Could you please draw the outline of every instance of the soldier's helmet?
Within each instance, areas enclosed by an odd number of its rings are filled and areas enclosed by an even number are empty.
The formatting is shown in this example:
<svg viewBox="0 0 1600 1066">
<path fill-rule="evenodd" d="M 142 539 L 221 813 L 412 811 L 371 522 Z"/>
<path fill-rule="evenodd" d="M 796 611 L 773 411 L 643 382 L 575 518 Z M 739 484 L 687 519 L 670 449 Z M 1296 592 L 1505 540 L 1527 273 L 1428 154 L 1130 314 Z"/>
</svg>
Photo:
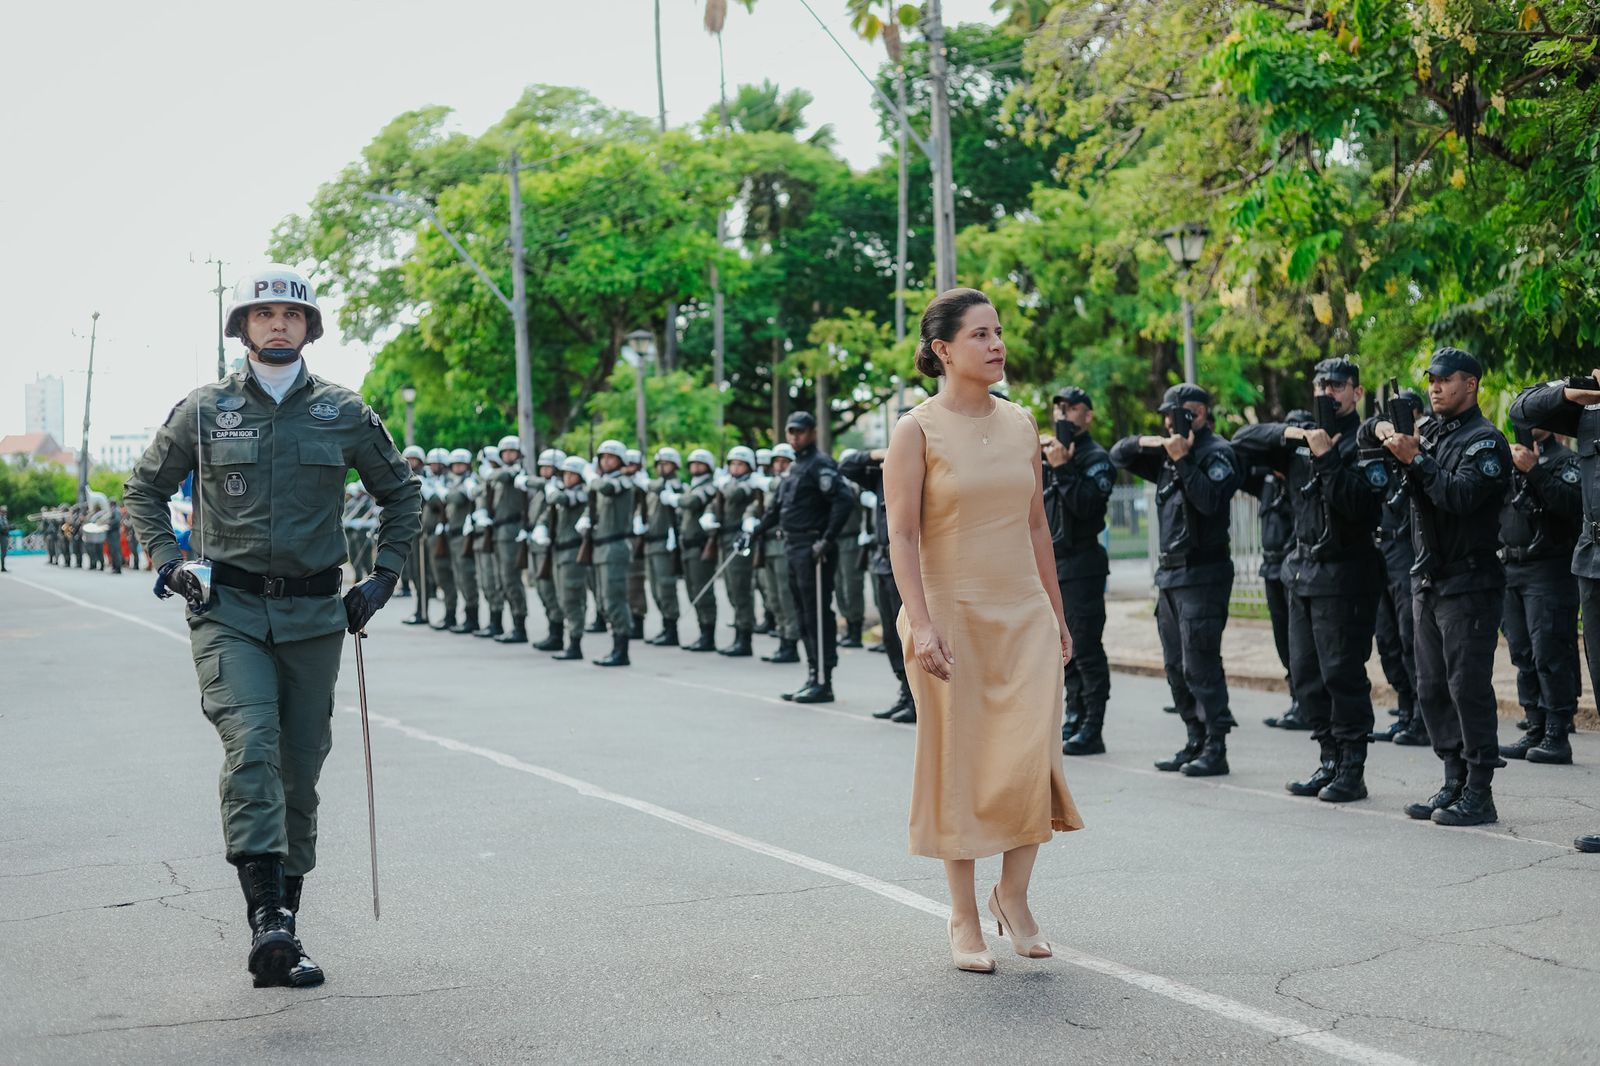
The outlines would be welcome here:
<svg viewBox="0 0 1600 1066">
<path fill-rule="evenodd" d="M 522 450 L 521 441 L 516 435 L 509 435 L 501 438 L 495 450 L 497 454 L 508 450 L 512 450 L 516 451 L 520 454 Z"/>
<path fill-rule="evenodd" d="M 546 449 L 538 455 L 537 465 L 541 467 L 548 466 L 554 467 L 559 465 L 561 454 L 554 449 Z"/>
<path fill-rule="evenodd" d="M 601 443 L 597 451 L 597 455 L 612 455 L 626 462 L 628 448 L 621 442 L 613 439 L 607 439 Z"/>
<path fill-rule="evenodd" d="M 765 466 L 771 463 L 773 455 L 772 449 L 766 448 L 759 448 L 755 450 L 756 461 L 759 466 Z"/>
<path fill-rule="evenodd" d="M 473 457 L 471 451 L 465 448 L 456 448 L 449 453 L 449 461 L 452 465 L 457 464 L 462 464 L 471 465 Z"/>
<path fill-rule="evenodd" d="M 225 313 L 225 337 L 244 338 L 243 320 L 248 308 L 273 303 L 292 303 L 302 307 L 307 320 L 306 344 L 323 336 L 323 322 L 314 287 L 304 276 L 287 265 L 272 263 L 240 279 L 235 285 L 230 303 Z"/>
<path fill-rule="evenodd" d="M 655 463 L 666 462 L 670 462 L 679 467 L 682 467 L 682 459 L 680 454 L 675 448 L 669 447 L 662 447 L 656 453 L 654 459 Z"/>
<path fill-rule="evenodd" d="M 564 472 L 569 472 L 581 475 L 585 474 L 587 465 L 584 459 L 580 456 L 569 456 L 562 461 L 561 468 Z"/>
<path fill-rule="evenodd" d="M 715 467 L 715 460 L 711 453 L 707 450 L 702 448 L 691 451 L 688 457 L 688 463 L 692 464 L 697 463 L 701 463 L 709 467 Z"/>
<path fill-rule="evenodd" d="M 794 448 L 790 445 L 786 443 L 778 443 L 772 450 L 772 455 L 774 459 L 782 458 L 793 462 L 796 458 L 796 454 Z"/>
<path fill-rule="evenodd" d="M 408 459 L 415 459 L 426 462 L 426 454 L 420 446 L 410 445 L 405 448 L 402 454 L 403 458 Z"/>
<path fill-rule="evenodd" d="M 450 453 L 447 449 L 440 447 L 436 447 L 428 451 L 426 461 L 430 464 L 448 465 L 450 462 Z"/>
<path fill-rule="evenodd" d="M 624 458 L 625 465 L 641 465 L 643 458 L 642 452 L 638 449 L 627 449 Z"/>
<path fill-rule="evenodd" d="M 755 453 L 748 446 L 737 446 L 729 450 L 727 457 L 728 462 L 742 462 L 753 469 L 756 461 Z"/>
<path fill-rule="evenodd" d="M 502 465 L 498 449 L 493 446 L 486 445 L 481 450 L 479 456 L 480 460 L 493 466 L 498 467 Z"/>
</svg>

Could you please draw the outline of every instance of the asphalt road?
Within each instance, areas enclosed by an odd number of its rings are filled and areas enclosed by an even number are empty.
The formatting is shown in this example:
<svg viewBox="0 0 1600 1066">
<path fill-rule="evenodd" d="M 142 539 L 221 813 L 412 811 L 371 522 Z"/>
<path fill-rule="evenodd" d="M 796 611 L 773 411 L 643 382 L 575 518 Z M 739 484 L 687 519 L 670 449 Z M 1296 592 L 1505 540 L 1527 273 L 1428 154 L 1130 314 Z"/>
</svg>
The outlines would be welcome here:
<svg viewBox="0 0 1600 1066">
<path fill-rule="evenodd" d="M 997 939 L 997 975 L 955 973 L 946 950 L 942 869 L 905 851 L 913 731 L 866 717 L 894 696 L 886 661 L 865 651 L 845 651 L 832 707 L 805 710 L 775 698 L 801 677 L 798 668 L 643 647 L 628 671 L 554 662 L 539 653 L 399 625 L 410 604 L 398 599 L 375 621 L 365 650 L 377 780 L 383 918 L 372 918 L 355 668 L 347 652 L 323 794 L 320 866 L 307 882 L 301 933 L 330 978 L 320 990 L 253 990 L 243 966 L 249 935 L 234 871 L 222 861 L 216 798 L 219 743 L 201 715 L 179 607 L 149 596 L 149 574 L 65 572 L 14 557 L 0 595 L 0 1063 L 877 1062 L 1579 1063 L 1599 1060 L 1600 859 L 1570 850 L 1575 833 L 1600 831 L 1600 736 L 1576 737 L 1577 767 L 1511 766 L 1496 781 L 1500 826 L 1456 831 L 1406 819 L 1399 808 L 1435 789 L 1439 768 L 1430 751 L 1375 746 L 1369 768 L 1370 800 L 1343 808 L 1287 796 L 1281 784 L 1315 766 L 1310 740 L 1259 726 L 1283 697 L 1239 690 L 1231 776 L 1204 783 L 1151 770 L 1182 738 L 1155 680 L 1115 677 L 1106 757 L 1068 760 L 1066 774 L 1089 826 L 1042 849 L 1033 908 L 1059 949 L 1054 961 L 1019 960 Z M 982 892 L 999 869 L 991 859 L 979 864 Z"/>
</svg>

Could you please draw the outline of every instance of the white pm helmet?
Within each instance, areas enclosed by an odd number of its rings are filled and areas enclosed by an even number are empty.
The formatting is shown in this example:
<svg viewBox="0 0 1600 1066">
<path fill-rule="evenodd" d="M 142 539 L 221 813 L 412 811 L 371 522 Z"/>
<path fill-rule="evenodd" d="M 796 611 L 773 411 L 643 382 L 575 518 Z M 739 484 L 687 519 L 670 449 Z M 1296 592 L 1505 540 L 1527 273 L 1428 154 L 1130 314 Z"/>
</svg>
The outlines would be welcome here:
<svg viewBox="0 0 1600 1066">
<path fill-rule="evenodd" d="M 536 465 L 541 467 L 546 466 L 554 467 L 558 465 L 561 457 L 559 452 L 554 449 L 546 449 L 539 454 Z"/>
<path fill-rule="evenodd" d="M 569 472 L 577 474 L 581 476 L 586 473 L 587 465 L 586 461 L 580 456 L 570 456 L 565 458 L 561 464 L 561 469 L 565 472 Z"/>
<path fill-rule="evenodd" d="M 627 449 L 624 458 L 625 465 L 641 465 L 643 460 L 642 452 L 638 449 Z"/>
<path fill-rule="evenodd" d="M 670 462 L 679 467 L 683 465 L 681 456 L 677 449 L 670 447 L 661 447 L 655 455 L 655 463 Z"/>
<path fill-rule="evenodd" d="M 426 457 L 426 461 L 430 464 L 448 465 L 450 462 L 450 452 L 446 449 L 439 446 L 429 450 Z"/>
<path fill-rule="evenodd" d="M 314 288 L 306 278 L 291 267 L 283 264 L 271 263 L 237 281 L 225 317 L 225 336 L 245 339 L 247 346 L 254 348 L 243 329 L 243 318 L 248 308 L 273 303 L 290 303 L 302 306 L 307 319 L 307 334 L 304 343 L 311 343 L 323 336 L 322 318 Z"/>
<path fill-rule="evenodd" d="M 709 467 L 714 468 L 716 464 L 713 455 L 707 450 L 702 448 L 691 451 L 688 457 L 688 463 L 692 464 L 697 463 L 701 463 Z"/>
<path fill-rule="evenodd" d="M 426 462 L 426 454 L 420 446 L 410 445 L 405 448 L 402 454 L 403 458 L 408 459 L 415 459 Z"/>
<path fill-rule="evenodd" d="M 759 466 L 765 466 L 769 464 L 773 457 L 773 453 L 772 449 L 766 448 L 759 448 L 755 450 L 756 461 Z"/>
<path fill-rule="evenodd" d="M 727 453 L 727 461 L 731 463 L 736 461 L 745 463 L 749 467 L 754 468 L 756 460 L 755 453 L 748 446 L 735 446 Z"/>
<path fill-rule="evenodd" d="M 790 445 L 786 443 L 778 443 L 772 450 L 772 455 L 774 459 L 782 458 L 793 462 L 796 458 L 796 454 L 794 448 Z"/>
<path fill-rule="evenodd" d="M 449 461 L 451 465 L 460 464 L 471 465 L 473 460 L 473 456 L 470 450 L 465 448 L 456 448 L 449 453 Z"/>
<path fill-rule="evenodd" d="M 522 450 L 521 441 L 516 435 L 509 435 L 501 438 L 495 450 L 497 454 L 509 450 L 515 450 L 520 454 Z"/>
<path fill-rule="evenodd" d="M 600 444 L 596 455 L 613 455 L 625 462 L 628 450 L 623 443 L 614 439 L 607 439 Z"/>
<path fill-rule="evenodd" d="M 480 461 L 498 467 L 502 465 L 498 449 L 493 446 L 485 445 L 479 454 Z"/>
</svg>

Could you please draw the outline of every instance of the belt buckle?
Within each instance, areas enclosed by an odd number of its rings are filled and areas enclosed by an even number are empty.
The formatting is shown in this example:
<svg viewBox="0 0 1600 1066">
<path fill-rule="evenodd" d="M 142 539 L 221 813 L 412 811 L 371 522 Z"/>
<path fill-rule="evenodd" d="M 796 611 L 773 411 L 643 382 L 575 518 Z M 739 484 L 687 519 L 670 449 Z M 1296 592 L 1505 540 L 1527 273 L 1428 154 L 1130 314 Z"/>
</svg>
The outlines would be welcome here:
<svg viewBox="0 0 1600 1066">
<path fill-rule="evenodd" d="M 261 580 L 263 584 L 261 596 L 277 599 L 285 597 L 286 578 L 281 577 L 266 577 Z"/>
</svg>

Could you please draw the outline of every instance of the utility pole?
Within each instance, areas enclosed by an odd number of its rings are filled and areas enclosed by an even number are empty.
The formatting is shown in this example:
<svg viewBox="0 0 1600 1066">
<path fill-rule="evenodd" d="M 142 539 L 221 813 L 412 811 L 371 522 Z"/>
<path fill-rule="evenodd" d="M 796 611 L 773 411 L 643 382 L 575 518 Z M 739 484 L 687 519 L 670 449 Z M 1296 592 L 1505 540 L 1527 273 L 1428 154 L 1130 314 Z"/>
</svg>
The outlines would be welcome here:
<svg viewBox="0 0 1600 1066">
<path fill-rule="evenodd" d="M 220 380 L 226 376 L 226 366 L 224 328 L 224 307 L 223 298 L 226 291 L 222 271 L 225 262 L 217 259 L 207 259 L 206 263 L 217 265 L 217 286 L 212 291 L 217 297 L 217 379 Z"/>
<path fill-rule="evenodd" d="M 537 454 L 533 415 L 530 348 L 528 333 L 526 285 L 524 262 L 524 236 L 519 179 L 519 158 L 517 149 L 512 148 L 509 161 L 510 219 L 512 255 L 512 293 L 511 306 L 515 335 L 515 363 L 518 428 L 524 454 Z"/>
<path fill-rule="evenodd" d="M 88 505 L 89 465 L 90 404 L 92 391 L 92 381 L 97 331 L 97 321 L 101 314 L 97 311 L 92 313 L 91 338 L 86 385 L 81 449 L 78 463 L 79 469 L 78 504 Z"/>
<path fill-rule="evenodd" d="M 725 340 L 724 296 L 721 290 L 717 267 L 713 262 L 709 278 L 713 293 L 713 367 L 716 402 L 715 414 L 716 456 L 721 461 L 724 445 L 724 400 L 723 393 L 725 366 L 724 360 Z M 716 33 L 719 55 L 719 117 L 722 133 L 726 136 L 729 124 L 726 96 L 722 35 L 720 31 Z M 726 211 L 719 209 L 717 217 L 717 244 L 719 251 L 725 246 L 727 234 Z"/>
<path fill-rule="evenodd" d="M 905 77 L 903 67 L 898 67 L 896 77 L 897 100 L 899 105 L 899 126 L 897 139 L 898 159 L 898 211 L 894 325 L 896 343 L 903 341 L 905 334 L 905 300 L 907 260 L 908 200 L 907 126 L 905 114 Z"/>
<path fill-rule="evenodd" d="M 948 73 L 941 0 L 926 0 L 926 33 L 928 42 L 930 67 L 931 125 L 929 140 L 934 150 L 930 158 L 933 174 L 936 290 L 942 292 L 956 285 L 955 232 L 953 205 L 953 168 L 950 141 L 948 82 Z"/>
<path fill-rule="evenodd" d="M 662 53 L 662 21 L 660 0 L 654 1 L 655 52 L 658 96 L 658 130 L 664 135 L 667 130 L 667 116 L 664 91 L 664 73 Z M 675 369 L 677 354 L 676 321 L 679 309 L 675 302 L 669 300 L 665 309 L 665 323 L 661 365 L 668 371 Z"/>
</svg>

